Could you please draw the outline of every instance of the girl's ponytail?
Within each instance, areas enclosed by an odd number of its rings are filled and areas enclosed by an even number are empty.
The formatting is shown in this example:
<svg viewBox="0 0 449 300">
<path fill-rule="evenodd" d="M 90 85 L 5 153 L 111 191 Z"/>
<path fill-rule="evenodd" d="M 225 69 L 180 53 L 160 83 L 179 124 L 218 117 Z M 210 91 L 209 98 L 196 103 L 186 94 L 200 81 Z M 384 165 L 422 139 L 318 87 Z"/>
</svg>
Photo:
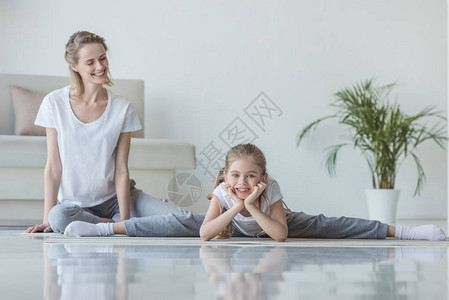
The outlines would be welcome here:
<svg viewBox="0 0 449 300">
<path fill-rule="evenodd" d="M 226 239 L 230 238 L 233 234 L 233 228 L 232 221 L 214 238 L 221 239 Z M 215 182 L 214 187 L 214 191 L 217 186 L 219 186 L 223 181 L 224 183 L 224 176 L 225 168 L 222 168 L 218 173 Z M 226 210 L 226 209 L 222 207 L 220 202 L 219 201 L 220 209 L 220 213 L 223 214 Z M 213 193 L 209 193 L 207 197 L 210 201 L 212 199 Z"/>
<path fill-rule="evenodd" d="M 218 173 L 216 177 L 216 179 L 214 185 L 214 189 L 223 182 L 224 182 L 224 176 L 225 168 L 223 167 Z M 209 193 L 207 197 L 209 201 L 210 199 L 211 201 L 213 194 L 213 193 Z"/>
</svg>

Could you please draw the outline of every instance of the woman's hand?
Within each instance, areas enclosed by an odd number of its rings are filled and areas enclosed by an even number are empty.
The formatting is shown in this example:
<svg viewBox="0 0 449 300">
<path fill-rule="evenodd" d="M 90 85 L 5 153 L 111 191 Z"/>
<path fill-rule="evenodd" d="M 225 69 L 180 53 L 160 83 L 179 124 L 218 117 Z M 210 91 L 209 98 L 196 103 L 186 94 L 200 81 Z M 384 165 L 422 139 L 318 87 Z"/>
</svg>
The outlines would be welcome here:
<svg viewBox="0 0 449 300">
<path fill-rule="evenodd" d="M 244 204 L 247 209 L 248 207 L 249 206 L 254 205 L 256 201 L 265 189 L 267 185 L 263 182 L 259 182 L 256 186 L 254 186 L 252 193 L 245 199 Z"/>
<path fill-rule="evenodd" d="M 234 202 L 235 207 L 236 206 L 240 206 L 242 210 L 244 208 L 244 204 L 242 199 L 241 199 L 235 194 L 234 190 L 229 184 L 225 184 L 223 187 L 223 188 L 225 191 L 231 198 Z"/>
<path fill-rule="evenodd" d="M 30 227 L 24 232 L 27 233 L 43 232 L 46 233 L 53 232 L 53 230 L 49 224 L 39 224 Z"/>
</svg>

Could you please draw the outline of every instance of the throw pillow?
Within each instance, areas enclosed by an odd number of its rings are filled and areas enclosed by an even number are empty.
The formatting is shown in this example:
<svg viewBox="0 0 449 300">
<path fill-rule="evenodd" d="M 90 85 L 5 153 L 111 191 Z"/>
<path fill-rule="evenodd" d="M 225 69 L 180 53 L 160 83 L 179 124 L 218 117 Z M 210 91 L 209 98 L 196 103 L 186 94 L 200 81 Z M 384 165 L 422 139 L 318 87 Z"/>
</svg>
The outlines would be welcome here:
<svg viewBox="0 0 449 300">
<path fill-rule="evenodd" d="M 42 136 L 46 135 L 45 128 L 38 126 L 34 124 L 39 108 L 45 95 L 40 93 L 34 92 L 24 88 L 16 86 L 11 86 L 11 94 L 14 108 L 15 116 L 15 135 L 21 135 Z"/>
</svg>

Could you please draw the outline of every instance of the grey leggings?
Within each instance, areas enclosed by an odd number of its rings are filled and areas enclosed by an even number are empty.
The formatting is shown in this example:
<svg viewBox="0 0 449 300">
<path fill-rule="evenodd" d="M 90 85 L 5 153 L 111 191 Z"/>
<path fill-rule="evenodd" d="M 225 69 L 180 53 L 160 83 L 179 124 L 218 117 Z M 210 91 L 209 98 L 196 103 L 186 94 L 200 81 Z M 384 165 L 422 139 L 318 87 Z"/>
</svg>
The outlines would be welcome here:
<svg viewBox="0 0 449 300">
<path fill-rule="evenodd" d="M 318 238 L 341 239 L 345 238 L 360 239 L 386 239 L 388 226 L 378 221 L 367 220 L 356 218 L 341 217 L 337 218 L 333 217 L 326 217 L 323 215 L 312 216 L 301 212 L 293 212 L 288 218 L 288 237 L 293 238 Z M 124 222 L 126 230 L 128 236 L 170 237 L 198 237 L 200 227 L 204 218 L 205 214 L 196 214 L 190 211 L 182 210 L 176 212 L 172 212 L 166 215 L 160 215 L 137 218 L 132 218 Z M 245 236 L 234 227 L 234 236 L 243 237 Z"/>
<path fill-rule="evenodd" d="M 288 237 L 293 238 L 318 238 L 341 239 L 347 238 L 350 239 L 385 239 L 387 236 L 388 225 L 378 221 L 347 217 L 327 217 L 322 214 L 314 216 L 306 214 L 302 212 L 292 212 L 288 218 Z"/>
<path fill-rule="evenodd" d="M 49 223 L 54 232 L 63 233 L 66 227 L 73 221 L 83 221 L 91 223 L 97 223 L 101 222 L 101 218 L 105 218 L 112 219 L 116 222 L 120 220 L 119 209 L 117 198 L 115 196 L 101 204 L 93 207 L 82 207 L 72 204 L 58 204 L 51 209 L 48 216 Z M 157 224 L 158 217 L 167 215 L 171 213 L 177 214 L 184 214 L 186 211 L 144 193 L 140 189 L 134 188 L 135 182 L 131 179 L 130 186 L 130 213 L 131 217 L 139 217 L 148 216 L 155 217 L 154 223 Z"/>
<path fill-rule="evenodd" d="M 198 237 L 200 227 L 206 214 L 197 214 L 172 205 L 150 196 L 135 188 L 132 180 L 130 189 L 131 219 L 124 221 L 126 231 L 128 236 L 169 237 Z M 293 212 L 287 217 L 288 231 L 288 238 L 326 238 L 339 239 L 343 238 L 366 239 L 384 239 L 387 235 L 388 225 L 377 221 L 343 217 L 338 218 L 321 215 L 314 216 L 299 212 Z M 49 221 L 52 228 L 55 232 L 64 232 L 66 226 L 76 220 L 97 223 L 101 222 L 101 218 L 119 218 L 117 200 L 115 197 L 98 206 L 83 209 L 75 205 L 59 204 L 52 208 L 49 214 Z M 234 227 L 234 236 L 245 236 Z"/>
</svg>

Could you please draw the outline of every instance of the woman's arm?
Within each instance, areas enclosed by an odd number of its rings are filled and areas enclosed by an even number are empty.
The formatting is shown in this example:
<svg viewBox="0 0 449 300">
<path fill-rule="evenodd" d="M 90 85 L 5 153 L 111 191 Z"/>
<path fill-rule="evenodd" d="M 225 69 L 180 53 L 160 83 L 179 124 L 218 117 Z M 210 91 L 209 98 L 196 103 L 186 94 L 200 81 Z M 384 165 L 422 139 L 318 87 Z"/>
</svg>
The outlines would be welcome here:
<svg viewBox="0 0 449 300">
<path fill-rule="evenodd" d="M 42 224 L 30 227 L 25 231 L 28 233 L 32 233 L 41 231 L 46 232 L 51 232 L 52 230 L 48 221 L 48 215 L 50 211 L 57 203 L 57 198 L 61 180 L 62 172 L 62 168 L 57 138 L 58 134 L 55 128 L 46 128 L 47 150 L 47 159 L 44 174 L 44 215 Z"/>
<path fill-rule="evenodd" d="M 117 196 L 120 212 L 120 216 L 121 222 L 130 218 L 130 193 L 129 176 L 128 161 L 130 149 L 131 136 L 131 132 L 125 132 L 120 134 L 117 147 L 114 178 Z"/>
<path fill-rule="evenodd" d="M 221 214 L 220 203 L 218 198 L 214 195 L 211 200 L 211 202 L 202 225 L 200 229 L 200 236 L 202 240 L 207 241 L 213 238 L 219 234 L 232 220 L 243 208 L 244 206 L 242 201 L 236 202 L 232 208 Z"/>
</svg>

